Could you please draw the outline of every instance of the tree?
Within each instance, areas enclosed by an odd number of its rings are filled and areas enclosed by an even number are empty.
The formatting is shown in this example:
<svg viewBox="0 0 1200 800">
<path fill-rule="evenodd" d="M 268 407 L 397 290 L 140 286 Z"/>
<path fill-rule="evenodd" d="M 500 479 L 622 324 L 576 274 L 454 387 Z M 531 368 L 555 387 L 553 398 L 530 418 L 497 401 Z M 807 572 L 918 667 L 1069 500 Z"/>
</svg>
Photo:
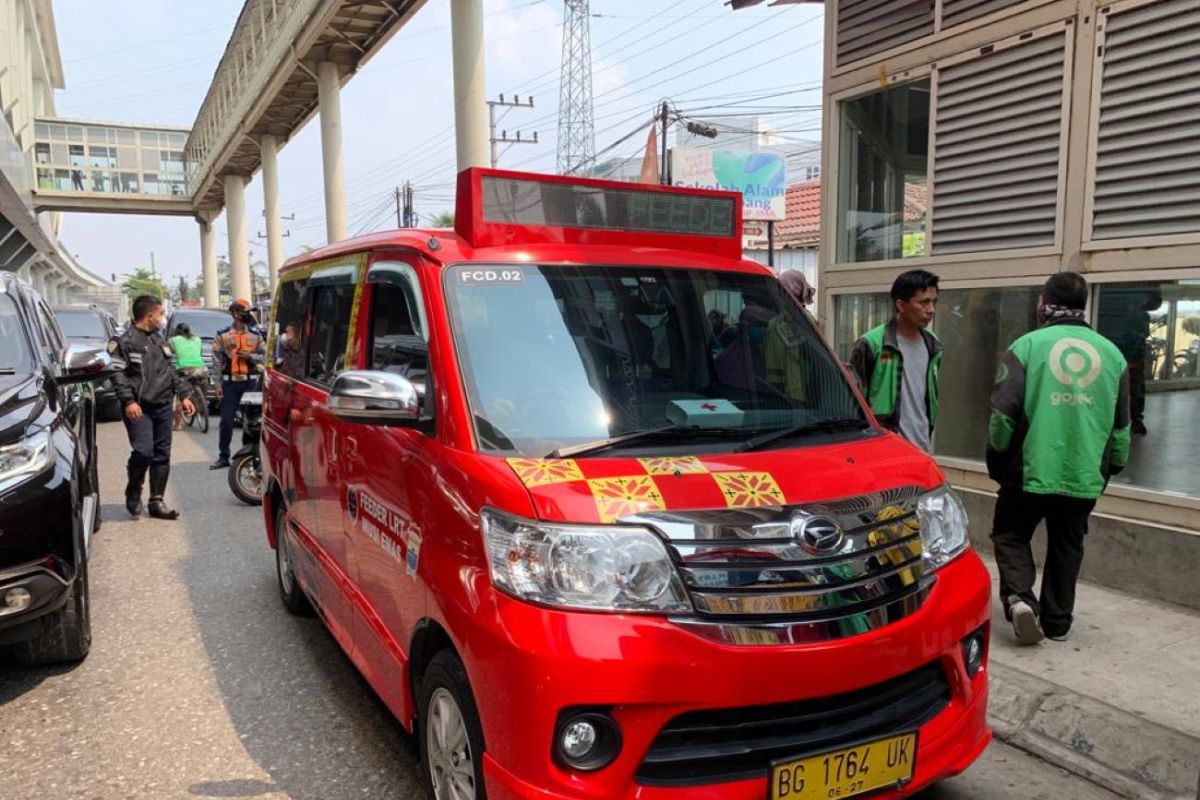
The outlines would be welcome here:
<svg viewBox="0 0 1200 800">
<path fill-rule="evenodd" d="M 455 224 L 455 213 L 450 211 L 445 211 L 434 215 L 430 221 L 430 226 L 438 228 L 452 228 Z"/>
<path fill-rule="evenodd" d="M 132 274 L 128 275 L 122 285 L 123 290 L 130 299 L 147 294 L 162 300 L 168 296 L 167 288 L 148 268 L 137 268 Z"/>
<path fill-rule="evenodd" d="M 1194 336 L 1200 336 L 1200 316 L 1194 316 L 1188 318 L 1183 321 L 1182 326 L 1183 331 Z"/>
</svg>

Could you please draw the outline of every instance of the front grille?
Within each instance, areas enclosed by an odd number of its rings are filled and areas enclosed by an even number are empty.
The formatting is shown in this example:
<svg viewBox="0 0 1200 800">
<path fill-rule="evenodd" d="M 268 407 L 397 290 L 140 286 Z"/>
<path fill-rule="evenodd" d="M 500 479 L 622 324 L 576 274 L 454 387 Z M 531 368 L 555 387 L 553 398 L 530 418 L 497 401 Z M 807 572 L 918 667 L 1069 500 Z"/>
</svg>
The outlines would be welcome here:
<svg viewBox="0 0 1200 800">
<path fill-rule="evenodd" d="M 921 491 L 915 487 L 902 488 L 832 502 L 791 507 L 688 512 L 651 512 L 624 520 L 656 529 L 664 539 L 691 598 L 696 614 L 676 621 L 706 637 L 733 644 L 771 644 L 807 642 L 844 637 L 877 629 L 919 610 L 935 579 L 924 562 L 917 506 Z M 811 549 L 796 532 L 798 523 L 819 518 L 843 531 L 836 543 L 825 550 Z"/>
<path fill-rule="evenodd" d="M 684 786 L 765 777 L 772 761 L 799 758 L 917 729 L 942 711 L 950 700 L 951 690 L 945 671 L 937 661 L 887 681 L 855 691 L 833 696 L 771 705 L 686 712 L 670 721 L 659 733 L 636 773 L 639 783 L 652 786 Z"/>
</svg>

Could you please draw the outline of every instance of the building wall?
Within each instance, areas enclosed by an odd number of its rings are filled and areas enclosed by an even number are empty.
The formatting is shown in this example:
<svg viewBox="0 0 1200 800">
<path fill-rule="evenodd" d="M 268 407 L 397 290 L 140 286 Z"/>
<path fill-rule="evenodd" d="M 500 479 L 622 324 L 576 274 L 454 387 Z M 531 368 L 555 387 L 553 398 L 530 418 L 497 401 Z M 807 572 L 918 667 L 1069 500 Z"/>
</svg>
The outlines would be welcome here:
<svg viewBox="0 0 1200 800">
<path fill-rule="evenodd" d="M 1190 0 L 937 0 L 927 9 L 904 3 L 870 4 L 863 0 L 828 0 L 827 5 L 823 137 L 822 235 L 819 270 L 820 316 L 841 351 L 864 329 L 889 315 L 887 289 L 898 272 L 921 266 L 942 277 L 942 306 L 936 324 L 950 345 L 943 376 L 945 410 L 936 445 L 942 463 L 961 485 L 990 489 L 981 464 L 990 389 L 997 359 L 1011 340 L 1034 326 L 1033 308 L 1041 282 L 1058 270 L 1078 270 L 1093 284 L 1090 320 L 1146 372 L 1147 436 L 1135 437 L 1134 475 L 1113 483 L 1099 508 L 1101 517 L 1130 518 L 1179 531 L 1200 531 L 1200 454 L 1192 421 L 1200 414 L 1200 354 L 1189 363 L 1200 306 L 1200 65 L 1200 3 Z M 924 226 L 904 222 L 902 209 L 915 190 L 930 200 Z"/>
</svg>

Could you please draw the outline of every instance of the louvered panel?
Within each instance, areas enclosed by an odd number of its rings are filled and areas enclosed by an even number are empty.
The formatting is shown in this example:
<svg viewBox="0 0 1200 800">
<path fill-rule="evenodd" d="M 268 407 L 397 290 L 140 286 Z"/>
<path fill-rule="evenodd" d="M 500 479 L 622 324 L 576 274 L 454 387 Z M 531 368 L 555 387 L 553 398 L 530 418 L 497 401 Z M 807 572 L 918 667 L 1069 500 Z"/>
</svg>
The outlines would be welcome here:
<svg viewBox="0 0 1200 800">
<path fill-rule="evenodd" d="M 932 203 L 932 253 L 938 255 L 1054 245 L 1057 214 L 1066 52 L 1065 34 L 1058 33 L 1024 42 L 938 71 L 937 86 Z"/>
<path fill-rule="evenodd" d="M 1009 7 L 1017 5 L 1024 0 L 943 0 L 942 23 L 943 30 Z"/>
<path fill-rule="evenodd" d="M 1092 240 L 1150 237 L 1200 232 L 1200 56 L 1200 5 L 1194 0 L 1166 0 L 1112 13 L 1102 20 L 1103 44 L 1098 53 L 1102 61 L 1092 209 Z"/>
<path fill-rule="evenodd" d="M 837 43 L 837 58 L 839 67 L 932 34 L 934 23 L 934 0 L 838 0 Z"/>
</svg>

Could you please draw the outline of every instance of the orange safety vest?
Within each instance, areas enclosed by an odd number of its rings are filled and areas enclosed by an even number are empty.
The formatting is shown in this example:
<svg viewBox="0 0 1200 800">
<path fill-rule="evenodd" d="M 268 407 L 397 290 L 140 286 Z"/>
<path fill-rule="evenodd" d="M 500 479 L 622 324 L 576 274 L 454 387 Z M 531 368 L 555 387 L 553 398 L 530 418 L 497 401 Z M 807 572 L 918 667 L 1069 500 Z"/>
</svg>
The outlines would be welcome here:
<svg viewBox="0 0 1200 800">
<path fill-rule="evenodd" d="M 240 332 L 235 330 L 229 330 L 217 337 L 213 342 L 213 350 L 215 355 L 223 354 L 225 358 L 223 376 L 229 380 L 239 381 L 248 379 L 251 373 L 252 362 L 237 357 L 242 354 L 253 355 L 260 349 L 261 341 L 259 336 L 253 332 L 248 330 Z"/>
</svg>

